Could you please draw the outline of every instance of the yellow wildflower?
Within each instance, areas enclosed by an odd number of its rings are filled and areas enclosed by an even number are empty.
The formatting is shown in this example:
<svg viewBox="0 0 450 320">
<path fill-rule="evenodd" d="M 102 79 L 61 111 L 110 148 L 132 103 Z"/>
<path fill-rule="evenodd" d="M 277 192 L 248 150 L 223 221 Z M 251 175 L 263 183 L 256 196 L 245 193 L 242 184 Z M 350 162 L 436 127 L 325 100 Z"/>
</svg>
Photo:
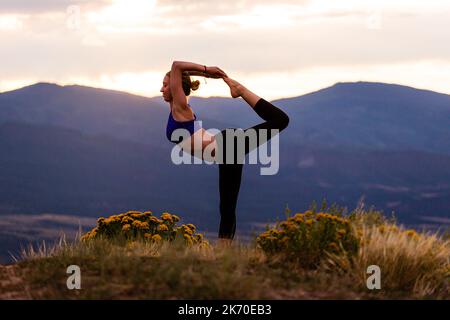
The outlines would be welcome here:
<svg viewBox="0 0 450 320">
<path fill-rule="evenodd" d="M 308 210 L 304 212 L 305 217 L 306 216 L 310 216 L 313 215 L 313 211 L 312 210 Z"/>
<path fill-rule="evenodd" d="M 126 215 L 141 214 L 141 213 L 142 212 L 138 211 L 131 210 L 127 212 Z"/>
<path fill-rule="evenodd" d="M 151 237 L 153 241 L 157 241 L 157 242 L 162 240 L 162 237 L 160 235 L 156 234 Z"/>
<path fill-rule="evenodd" d="M 192 235 L 194 233 L 192 229 L 191 229 L 185 225 L 183 225 L 183 229 L 184 233 L 189 234 L 187 235 Z"/>
<path fill-rule="evenodd" d="M 196 236 L 196 240 L 200 242 L 201 241 L 203 240 L 203 234 L 197 234 Z"/>
<path fill-rule="evenodd" d="M 298 223 L 300 223 L 304 222 L 303 216 L 295 216 L 294 221 Z"/>
<path fill-rule="evenodd" d="M 152 222 L 157 223 L 159 219 L 154 216 L 152 216 L 148 219 Z"/>
<path fill-rule="evenodd" d="M 187 239 L 191 239 L 191 235 L 184 233 L 183 235 L 184 239 L 189 240 Z"/>
<path fill-rule="evenodd" d="M 123 217 L 121 222 L 124 223 L 132 223 L 134 221 L 131 217 L 127 216 Z"/>
<path fill-rule="evenodd" d="M 406 231 L 405 232 L 408 237 L 415 237 L 413 236 L 417 235 L 416 231 L 411 229 Z"/>
<path fill-rule="evenodd" d="M 189 223 L 191 224 L 186 224 L 187 227 L 194 231 L 195 231 L 196 228 L 193 224 Z"/>
<path fill-rule="evenodd" d="M 260 234 L 260 237 L 268 237 L 269 236 L 269 232 L 268 231 L 264 231 L 264 232 Z"/>
<path fill-rule="evenodd" d="M 159 231 L 163 231 L 161 232 L 168 231 L 168 227 L 164 224 L 162 224 L 158 226 L 157 229 Z"/>
<path fill-rule="evenodd" d="M 135 220 L 134 222 L 133 220 L 132 226 L 139 229 L 141 226 L 141 221 Z"/>
<path fill-rule="evenodd" d="M 164 220 L 170 220 L 171 222 L 172 218 L 172 215 L 166 212 L 167 213 L 163 213 L 161 216 L 161 219 Z"/>
<path fill-rule="evenodd" d="M 321 213 L 320 213 L 316 215 L 316 220 L 319 221 L 320 221 L 320 220 L 325 218 L 325 215 Z"/>
<path fill-rule="evenodd" d="M 140 224 L 140 228 L 141 230 L 145 230 L 149 229 L 149 226 L 148 222 L 143 222 Z"/>
</svg>

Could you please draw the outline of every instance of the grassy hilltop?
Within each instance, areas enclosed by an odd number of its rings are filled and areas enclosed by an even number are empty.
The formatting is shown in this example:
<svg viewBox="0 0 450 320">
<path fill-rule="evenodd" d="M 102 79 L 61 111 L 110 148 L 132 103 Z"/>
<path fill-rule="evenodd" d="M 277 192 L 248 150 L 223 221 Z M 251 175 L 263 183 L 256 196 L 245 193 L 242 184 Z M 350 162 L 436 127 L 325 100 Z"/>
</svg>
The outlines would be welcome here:
<svg viewBox="0 0 450 320">
<path fill-rule="evenodd" d="M 74 242 L 61 241 L 56 245 L 24 250 L 22 258 L 16 264 L 0 267 L 0 298 L 18 299 L 389 299 L 450 299 L 450 243 L 446 236 L 405 229 L 375 210 L 359 207 L 348 213 L 346 209 L 322 204 L 321 208 L 312 205 L 308 211 L 295 213 L 286 209 L 286 219 L 278 222 L 246 244 L 235 242 L 230 246 L 208 241 L 192 224 L 178 225 L 179 217 L 165 212 L 159 218 L 151 212 L 129 212 L 106 218 L 99 218 L 97 226 Z M 66 284 L 69 276 L 66 272 L 69 265 L 78 265 L 81 271 L 81 290 L 69 290 Z M 379 266 L 381 289 L 368 289 L 367 280 L 372 274 L 367 268 L 373 265 Z"/>
</svg>

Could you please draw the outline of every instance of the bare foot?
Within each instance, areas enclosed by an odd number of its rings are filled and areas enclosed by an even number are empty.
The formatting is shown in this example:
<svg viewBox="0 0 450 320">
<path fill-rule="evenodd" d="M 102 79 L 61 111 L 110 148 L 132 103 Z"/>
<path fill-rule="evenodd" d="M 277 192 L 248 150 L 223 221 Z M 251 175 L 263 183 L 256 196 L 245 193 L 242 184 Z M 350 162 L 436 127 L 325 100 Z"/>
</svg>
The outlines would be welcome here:
<svg viewBox="0 0 450 320">
<path fill-rule="evenodd" d="M 228 77 L 224 77 L 223 79 L 227 84 L 230 88 L 230 92 L 232 97 L 235 98 L 237 98 L 241 96 L 244 89 L 244 85 L 243 87 L 241 84 L 234 80 Z"/>
</svg>

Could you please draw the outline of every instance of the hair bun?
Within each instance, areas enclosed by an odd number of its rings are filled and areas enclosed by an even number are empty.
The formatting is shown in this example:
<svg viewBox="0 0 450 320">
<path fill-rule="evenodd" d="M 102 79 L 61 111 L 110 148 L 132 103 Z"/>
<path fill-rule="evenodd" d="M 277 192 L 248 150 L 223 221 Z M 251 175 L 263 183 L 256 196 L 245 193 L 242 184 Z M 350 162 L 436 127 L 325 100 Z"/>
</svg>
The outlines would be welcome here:
<svg viewBox="0 0 450 320">
<path fill-rule="evenodd" d="M 194 80 L 196 81 L 192 81 L 191 84 L 191 89 L 194 91 L 198 89 L 200 85 L 200 81 L 198 80 Z"/>
</svg>

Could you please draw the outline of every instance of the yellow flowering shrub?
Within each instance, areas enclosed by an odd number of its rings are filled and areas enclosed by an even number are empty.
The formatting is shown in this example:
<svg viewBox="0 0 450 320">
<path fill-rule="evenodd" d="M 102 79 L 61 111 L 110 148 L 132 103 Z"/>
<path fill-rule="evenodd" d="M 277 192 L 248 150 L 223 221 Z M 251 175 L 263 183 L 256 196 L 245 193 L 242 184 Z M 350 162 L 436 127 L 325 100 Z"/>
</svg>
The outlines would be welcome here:
<svg viewBox="0 0 450 320">
<path fill-rule="evenodd" d="M 187 245 L 198 244 L 206 245 L 209 243 L 204 239 L 202 234 L 196 233 L 196 228 L 193 224 L 189 224 L 178 226 L 175 224 L 181 219 L 176 215 L 165 212 L 158 218 L 153 215 L 151 211 L 142 212 L 134 211 L 127 212 L 105 218 L 101 217 L 97 220 L 97 226 L 82 236 L 80 240 L 84 241 L 100 237 L 109 238 L 114 238 L 123 237 L 128 240 L 133 240 L 139 238 L 145 241 L 159 242 L 162 241 L 173 241 L 176 239 L 183 239 Z"/>
<path fill-rule="evenodd" d="M 301 266 L 307 268 L 314 268 L 319 264 L 322 258 L 326 257 L 326 252 L 337 254 L 345 253 L 351 255 L 356 253 L 358 248 L 358 241 L 348 218 L 343 217 L 327 213 L 308 210 L 303 213 L 297 213 L 283 221 L 276 224 L 274 228 L 269 228 L 258 236 L 256 240 L 257 245 L 269 256 L 274 255 L 280 256 L 284 259 L 298 263 Z"/>
</svg>

